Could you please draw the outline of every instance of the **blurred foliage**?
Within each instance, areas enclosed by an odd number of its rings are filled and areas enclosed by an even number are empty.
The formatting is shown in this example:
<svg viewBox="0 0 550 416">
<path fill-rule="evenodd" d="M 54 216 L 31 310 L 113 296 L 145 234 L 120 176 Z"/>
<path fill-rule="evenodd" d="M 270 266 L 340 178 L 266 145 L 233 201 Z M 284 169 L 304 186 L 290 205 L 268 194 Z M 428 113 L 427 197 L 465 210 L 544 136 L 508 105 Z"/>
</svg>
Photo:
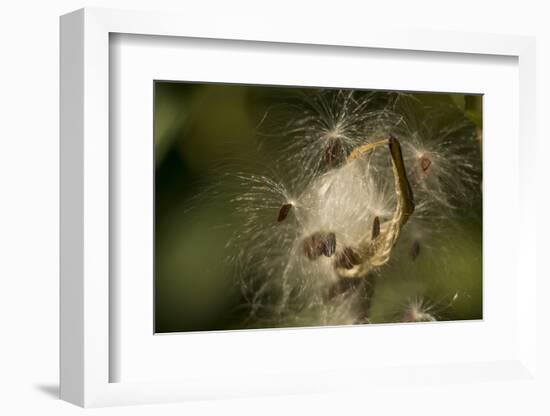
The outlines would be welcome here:
<svg viewBox="0 0 550 416">
<path fill-rule="evenodd" d="M 177 332 L 199 330 L 242 329 L 245 318 L 240 291 L 227 258 L 226 242 L 240 227 L 232 219 L 229 201 L 232 184 L 226 173 L 238 172 L 273 163 L 268 141 L 258 133 L 257 128 L 269 107 L 284 101 L 296 92 L 296 88 L 166 82 L 155 82 L 155 151 L 156 163 L 155 186 L 155 318 L 156 332 Z M 389 322 L 412 294 L 429 298 L 440 320 L 478 319 L 482 317 L 482 244 L 481 223 L 465 212 L 458 227 L 451 229 L 429 248 L 422 248 L 424 254 L 408 264 L 389 264 L 384 279 L 380 279 L 372 309 L 372 322 Z M 481 132 L 481 97 L 456 94 L 424 94 L 414 94 L 420 105 L 451 104 L 463 110 Z M 456 300 L 452 299 L 455 292 L 459 294 Z"/>
</svg>

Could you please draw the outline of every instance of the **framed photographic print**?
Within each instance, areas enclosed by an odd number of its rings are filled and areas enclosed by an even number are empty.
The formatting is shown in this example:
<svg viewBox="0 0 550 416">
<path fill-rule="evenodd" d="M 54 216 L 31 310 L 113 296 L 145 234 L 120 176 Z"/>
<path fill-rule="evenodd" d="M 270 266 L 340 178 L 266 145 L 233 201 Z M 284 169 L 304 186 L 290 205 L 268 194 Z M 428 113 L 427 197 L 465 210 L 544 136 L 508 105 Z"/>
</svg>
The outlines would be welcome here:
<svg viewBox="0 0 550 416">
<path fill-rule="evenodd" d="M 387 91 L 154 81 L 155 130 L 155 333 L 408 322 L 432 322 L 442 320 L 482 319 L 482 95 L 469 94 L 419 93 Z"/>
<path fill-rule="evenodd" d="M 379 28 L 329 35 L 313 25 L 308 33 L 244 21 L 237 35 L 228 23 L 205 27 L 188 16 L 153 13 L 84 9 L 61 17 L 61 397 L 82 406 L 147 403 L 210 398 L 367 389 L 372 392 L 415 385 L 533 380 L 536 330 L 534 294 L 536 278 L 532 257 L 534 219 L 525 213 L 534 202 L 529 177 L 533 168 L 534 148 L 517 144 L 533 141 L 534 93 L 534 40 L 526 37 L 387 31 Z M 502 237 L 502 222 L 517 222 Z"/>
</svg>

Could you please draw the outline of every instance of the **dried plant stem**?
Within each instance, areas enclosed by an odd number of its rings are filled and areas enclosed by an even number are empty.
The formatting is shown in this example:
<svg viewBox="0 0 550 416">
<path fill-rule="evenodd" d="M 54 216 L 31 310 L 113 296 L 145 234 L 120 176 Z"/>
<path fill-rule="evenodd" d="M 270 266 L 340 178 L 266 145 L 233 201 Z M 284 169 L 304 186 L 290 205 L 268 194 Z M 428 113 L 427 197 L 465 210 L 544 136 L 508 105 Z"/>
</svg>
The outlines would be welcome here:
<svg viewBox="0 0 550 416">
<path fill-rule="evenodd" d="M 352 151 L 347 159 L 349 163 L 380 146 L 388 145 L 391 157 L 397 203 L 393 216 L 390 220 L 380 224 L 377 216 L 372 227 L 356 248 L 352 248 L 356 261 L 354 267 L 348 267 L 342 262 L 337 262 L 334 267 L 340 278 L 339 287 L 350 287 L 345 282 L 351 279 L 361 278 L 365 297 L 362 320 L 368 320 L 368 314 L 376 286 L 376 277 L 372 270 L 387 263 L 390 258 L 391 252 L 399 237 L 402 228 L 414 212 L 414 203 L 413 194 L 406 173 L 399 141 L 391 136 L 386 139 L 360 146 Z"/>
<path fill-rule="evenodd" d="M 347 158 L 348 163 L 353 161 L 363 155 L 369 152 L 382 145 L 386 145 L 390 142 L 389 141 L 388 139 L 384 139 L 379 141 L 366 144 L 354 148 Z"/>
<path fill-rule="evenodd" d="M 353 268 L 345 267 L 336 262 L 335 269 L 340 277 L 351 278 L 365 277 L 371 270 L 384 264 L 389 260 L 391 252 L 399 237 L 402 228 L 414 211 L 414 203 L 412 191 L 406 173 L 399 141 L 393 137 L 364 145 L 353 150 L 348 158 L 348 163 L 382 145 L 388 145 L 391 157 L 397 202 L 393 217 L 382 224 L 374 224 L 381 229 L 375 233 L 370 229 L 358 246 L 352 249 L 358 259 Z"/>
</svg>

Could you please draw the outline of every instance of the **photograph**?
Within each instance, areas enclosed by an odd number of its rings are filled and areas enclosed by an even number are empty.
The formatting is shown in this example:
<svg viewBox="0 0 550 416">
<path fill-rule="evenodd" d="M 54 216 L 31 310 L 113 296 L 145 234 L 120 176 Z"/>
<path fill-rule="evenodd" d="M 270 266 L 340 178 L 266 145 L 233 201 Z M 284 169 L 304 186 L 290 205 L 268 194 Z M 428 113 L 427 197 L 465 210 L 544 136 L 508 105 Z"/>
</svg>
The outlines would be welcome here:
<svg viewBox="0 0 550 416">
<path fill-rule="evenodd" d="M 438 91 L 427 92 L 270 85 L 254 85 L 154 80 L 154 333 L 167 333 L 380 324 L 402 324 L 483 319 L 483 188 L 482 179 L 483 95 Z"/>
</svg>

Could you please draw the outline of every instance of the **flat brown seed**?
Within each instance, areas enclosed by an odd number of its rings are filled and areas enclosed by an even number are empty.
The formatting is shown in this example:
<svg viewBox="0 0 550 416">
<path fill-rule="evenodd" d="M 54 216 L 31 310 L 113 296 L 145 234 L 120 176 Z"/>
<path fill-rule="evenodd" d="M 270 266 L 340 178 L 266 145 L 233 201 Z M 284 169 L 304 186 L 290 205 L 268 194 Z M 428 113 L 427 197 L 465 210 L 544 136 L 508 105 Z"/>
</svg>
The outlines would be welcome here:
<svg viewBox="0 0 550 416">
<path fill-rule="evenodd" d="M 337 257 L 335 262 L 337 267 L 341 267 L 349 270 L 360 263 L 359 255 L 350 247 L 346 247 L 343 251 L 339 253 Z"/>
<path fill-rule="evenodd" d="M 415 240 L 412 244 L 410 250 L 410 255 L 413 261 L 419 256 L 421 249 L 420 242 L 417 240 Z"/>
<path fill-rule="evenodd" d="M 289 203 L 282 205 L 279 211 L 277 219 L 277 222 L 281 222 L 284 221 L 287 217 L 293 205 Z"/>
<path fill-rule="evenodd" d="M 422 169 L 423 172 L 427 172 L 427 171 L 431 165 L 432 161 L 431 160 L 428 156 L 424 155 L 420 157 L 420 165 Z"/>
<path fill-rule="evenodd" d="M 323 245 L 322 252 L 326 257 L 330 257 L 335 253 L 336 249 L 336 240 L 335 233 L 331 232 L 324 236 L 324 240 Z"/>
<path fill-rule="evenodd" d="M 335 161 L 337 160 L 339 151 L 340 151 L 340 143 L 335 139 L 333 139 L 331 143 L 329 145 L 324 152 L 323 159 L 323 163 L 324 161 L 325 165 L 332 166 Z"/>
<path fill-rule="evenodd" d="M 324 253 L 325 248 L 324 238 L 321 233 L 315 233 L 305 238 L 302 243 L 302 246 L 304 254 L 307 257 L 311 260 L 317 259 L 320 255 Z"/>
<path fill-rule="evenodd" d="M 302 245 L 303 252 L 304 254 L 308 259 L 313 260 L 319 256 L 316 252 L 316 248 L 312 237 L 308 237 L 303 240 Z"/>
<path fill-rule="evenodd" d="M 377 215 L 374 219 L 373 223 L 372 232 L 372 238 L 373 240 L 377 238 L 380 234 L 380 220 L 378 216 Z"/>
</svg>

